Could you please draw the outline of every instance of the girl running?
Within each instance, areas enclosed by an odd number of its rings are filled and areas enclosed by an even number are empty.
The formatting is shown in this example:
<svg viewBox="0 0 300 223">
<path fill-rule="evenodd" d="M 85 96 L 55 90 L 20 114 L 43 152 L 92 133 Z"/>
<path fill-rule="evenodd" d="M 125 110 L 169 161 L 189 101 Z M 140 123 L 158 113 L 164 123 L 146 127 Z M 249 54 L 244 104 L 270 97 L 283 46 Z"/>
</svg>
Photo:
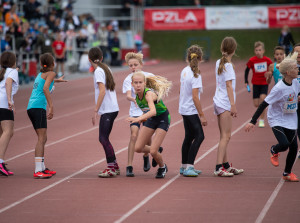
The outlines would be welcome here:
<svg viewBox="0 0 300 223">
<path fill-rule="evenodd" d="M 49 178 L 56 174 L 56 171 L 52 171 L 45 167 L 44 156 L 44 149 L 47 139 L 47 119 L 50 120 L 53 118 L 54 113 L 52 100 L 50 94 L 54 88 L 54 82 L 66 82 L 63 78 L 64 76 L 54 80 L 56 73 L 53 72 L 54 68 L 54 58 L 50 53 L 46 53 L 41 55 L 40 59 L 41 67 L 42 67 L 41 71 L 37 76 L 34 83 L 32 92 L 29 101 L 27 109 L 27 113 L 32 123 L 36 133 L 38 137 L 38 141 L 35 148 L 35 171 L 33 177 L 39 179 Z M 46 111 L 47 103 L 49 108 L 48 115 L 46 115 Z"/>
<path fill-rule="evenodd" d="M 111 132 L 115 118 L 117 117 L 119 109 L 116 95 L 114 78 L 111 71 L 108 66 L 102 63 L 103 56 L 102 52 L 99 48 L 95 47 L 90 49 L 88 54 L 89 60 L 91 64 L 94 69 L 94 77 L 95 99 L 95 105 L 94 114 L 92 118 L 92 124 L 95 125 L 97 117 L 101 114 L 99 125 L 99 140 L 103 147 L 106 155 L 107 164 L 107 168 L 103 171 L 98 174 L 99 177 L 112 177 L 120 174 L 120 169 L 117 163 L 115 154 L 114 149 L 109 140 L 109 136 Z"/>
<path fill-rule="evenodd" d="M 237 47 L 236 40 L 232 37 L 225 37 L 221 44 L 221 48 L 222 58 L 217 61 L 215 70 L 216 74 L 216 88 L 215 95 L 213 99 L 214 103 L 214 109 L 218 119 L 218 124 L 220 132 L 220 141 L 218 147 L 216 168 L 214 172 L 214 176 L 226 177 L 230 177 L 244 172 L 244 169 L 237 169 L 230 166 L 228 160 L 227 151 L 227 147 L 230 140 L 231 135 L 232 121 L 232 117 L 237 117 L 237 111 L 235 103 L 236 99 L 235 89 L 236 85 L 236 77 L 233 65 L 231 61 Z"/>
<path fill-rule="evenodd" d="M 144 126 L 141 130 L 138 136 L 135 146 L 135 151 L 139 153 L 150 153 L 155 160 L 159 166 L 156 176 L 156 178 L 164 178 L 168 170 L 166 164 L 164 164 L 161 154 L 159 153 L 159 149 L 165 137 L 170 125 L 170 115 L 168 110 L 161 99 L 163 96 L 167 95 L 171 87 L 171 83 L 162 77 L 156 76 L 146 78 L 143 72 L 135 72 L 132 76 L 132 85 L 136 93 L 136 104 L 140 107 L 144 114 L 138 117 L 129 117 L 127 120 L 131 123 L 139 123 L 144 122 Z M 151 138 L 154 133 L 155 134 L 152 140 L 151 146 L 145 145 Z"/>
<path fill-rule="evenodd" d="M 134 72 L 141 71 L 143 64 L 143 54 L 139 53 L 130 52 L 125 55 L 125 60 L 129 67 L 132 73 L 128 75 L 125 79 L 123 83 L 123 93 L 126 94 L 127 99 L 130 101 L 130 108 L 129 113 L 130 117 L 138 117 L 143 114 L 141 110 L 137 105 L 135 99 L 136 97 L 134 89 L 131 83 L 132 81 L 132 76 Z M 140 127 L 140 123 L 131 123 L 130 126 L 131 134 L 130 141 L 128 147 L 128 165 L 126 168 L 126 177 L 134 177 L 133 169 L 132 165 L 134 154 L 134 149 L 138 134 Z M 144 161 L 144 166 L 143 168 L 145 172 L 150 170 L 149 154 L 145 153 L 143 157 Z M 144 72 L 145 77 L 154 76 L 152 73 Z M 154 168 L 157 164 L 156 162 L 153 158 L 152 164 Z M 149 141 L 146 145 L 150 145 Z M 160 148 L 160 152 L 163 150 Z"/>
<path fill-rule="evenodd" d="M 180 82 L 181 82 L 180 90 L 179 109 L 179 113 L 182 115 L 184 124 L 185 132 L 185 137 L 182 146 L 182 164 L 180 170 L 180 174 L 183 174 L 183 176 L 191 177 L 195 177 L 199 175 L 202 171 L 194 169 L 194 162 L 201 144 L 204 139 L 204 133 L 202 127 L 207 125 L 207 121 L 204 115 L 200 101 L 200 94 L 203 90 L 202 83 L 202 79 L 200 74 L 199 65 L 202 59 L 203 55 L 202 49 L 197 45 L 193 45 L 187 49 L 187 60 L 189 65 L 182 70 Z"/>
<path fill-rule="evenodd" d="M 271 146 L 270 152 L 271 156 L 270 158 L 271 162 L 275 167 L 279 166 L 279 153 L 285 151 L 289 148 L 289 151 L 286 160 L 285 168 L 283 174 L 283 178 L 285 181 L 298 182 L 299 180 L 295 174 L 291 172 L 297 153 L 298 146 L 297 143 L 297 111 L 298 95 L 300 91 L 300 86 L 297 80 L 298 70 L 295 58 L 297 57 L 297 53 L 295 53 L 292 58 L 288 57 L 279 65 L 279 71 L 283 76 L 283 80 L 277 83 L 272 89 L 270 93 L 257 109 L 250 122 L 245 127 L 245 131 L 248 132 L 254 128 L 258 118 L 265 108 L 270 104 L 267 115 L 269 124 L 278 142 L 278 144 Z"/>
<path fill-rule="evenodd" d="M 269 67 L 269 69 L 265 74 L 267 83 L 269 84 L 271 82 L 272 78 L 273 75 L 275 83 L 276 85 L 278 81 L 282 79 L 282 76 L 276 66 L 276 65 L 281 63 L 283 60 L 285 56 L 284 52 L 284 48 L 280 46 L 276 46 L 274 50 L 274 57 L 276 62 L 272 63 Z"/>
<path fill-rule="evenodd" d="M 0 80 L 0 174 L 7 176 L 13 175 L 13 172 L 9 171 L 6 167 L 7 164 L 4 161 L 5 154 L 9 143 L 13 135 L 14 123 L 14 114 L 15 110 L 14 106 L 13 95 L 17 93 L 19 85 L 18 72 L 16 68 L 16 56 L 11 52 L 5 51 L 1 56 L 0 63 L 1 61 Z"/>
</svg>

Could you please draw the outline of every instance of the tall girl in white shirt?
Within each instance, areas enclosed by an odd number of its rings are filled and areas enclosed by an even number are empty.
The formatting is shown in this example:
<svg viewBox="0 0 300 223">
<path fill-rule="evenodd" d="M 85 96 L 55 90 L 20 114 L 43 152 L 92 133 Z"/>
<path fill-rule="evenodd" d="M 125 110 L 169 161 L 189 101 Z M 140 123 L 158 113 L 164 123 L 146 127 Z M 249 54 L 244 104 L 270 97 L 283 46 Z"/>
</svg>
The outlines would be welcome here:
<svg viewBox="0 0 300 223">
<path fill-rule="evenodd" d="M 14 110 L 15 112 L 14 105 L 13 96 L 18 90 L 19 85 L 18 72 L 16 68 L 16 56 L 11 52 L 4 52 L 1 56 L 0 63 L 1 61 L 0 82 L 0 174 L 7 176 L 14 174 L 6 168 L 6 164 L 4 162 L 4 157 L 9 143 L 13 135 L 14 121 Z"/>
<path fill-rule="evenodd" d="M 272 89 L 270 93 L 260 105 L 249 123 L 244 127 L 247 132 L 254 128 L 258 118 L 267 106 L 270 104 L 267 115 L 269 124 L 278 142 L 278 144 L 271 146 L 270 153 L 270 160 L 273 166 L 279 166 L 279 154 L 289 149 L 286 159 L 285 168 L 283 174 L 283 179 L 286 181 L 295 182 L 299 181 L 298 177 L 293 173 L 291 171 L 297 155 L 297 151 L 298 147 L 297 142 L 297 113 L 298 95 L 300 91 L 300 86 L 297 80 L 298 72 L 297 64 L 295 59 L 287 58 L 280 63 L 279 68 L 280 73 L 283 75 L 283 79 L 278 82 Z M 295 53 L 295 58 L 297 58 L 297 53 Z"/>
<path fill-rule="evenodd" d="M 232 121 L 232 117 L 237 117 L 237 111 L 235 103 L 236 99 L 235 91 L 236 83 L 236 78 L 234 68 L 231 62 L 232 57 L 235 53 L 237 46 L 236 40 L 232 37 L 225 37 L 221 44 L 221 48 L 222 58 L 216 62 L 216 88 L 215 95 L 213 99 L 214 103 L 214 109 L 218 119 L 218 124 L 220 132 L 220 141 L 218 146 L 216 168 L 214 172 L 214 176 L 226 177 L 230 177 L 242 173 L 244 169 L 238 169 L 231 167 L 228 161 L 227 151 L 227 147 L 230 140 L 231 135 Z"/>
<path fill-rule="evenodd" d="M 184 125 L 185 131 L 185 137 L 182 146 L 182 165 L 180 169 L 180 174 L 183 174 L 183 176 L 191 177 L 195 177 L 202 172 L 201 171 L 194 169 L 194 162 L 201 144 L 204 139 L 204 133 L 202 127 L 207 125 L 207 121 L 204 115 L 200 101 L 200 94 L 203 88 L 202 83 L 202 79 L 200 74 L 199 65 L 202 59 L 203 53 L 201 49 L 198 45 L 193 45 L 187 49 L 187 60 L 189 65 L 182 70 L 180 80 L 181 84 L 180 88 L 179 111 L 183 118 Z"/>
<path fill-rule="evenodd" d="M 107 163 L 107 168 L 99 173 L 98 177 L 112 177 L 120 174 L 120 169 L 117 163 L 115 154 L 113 146 L 109 140 L 109 136 L 111 132 L 115 118 L 117 117 L 119 109 L 116 95 L 114 78 L 111 71 L 108 66 L 101 62 L 103 58 L 102 52 L 99 48 L 95 47 L 90 49 L 88 54 L 89 60 L 94 69 L 94 77 L 95 99 L 95 104 L 94 114 L 92 118 L 92 124 L 95 125 L 96 120 L 99 115 L 101 115 L 99 125 L 99 140 L 103 147 L 106 155 Z"/>
</svg>

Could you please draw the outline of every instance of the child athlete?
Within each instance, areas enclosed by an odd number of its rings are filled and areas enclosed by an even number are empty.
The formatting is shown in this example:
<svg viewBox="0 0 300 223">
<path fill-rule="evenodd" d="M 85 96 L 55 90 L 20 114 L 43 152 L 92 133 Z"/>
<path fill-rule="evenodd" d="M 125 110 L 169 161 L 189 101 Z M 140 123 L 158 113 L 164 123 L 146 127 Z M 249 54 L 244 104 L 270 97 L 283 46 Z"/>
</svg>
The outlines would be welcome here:
<svg viewBox="0 0 300 223">
<path fill-rule="evenodd" d="M 33 89 L 29 101 L 27 108 L 27 113 L 31 121 L 36 133 L 38 137 L 38 141 L 35 148 L 35 171 L 33 175 L 34 178 L 39 179 L 49 178 L 56 174 L 56 171 L 52 171 L 45 167 L 44 156 L 44 150 L 47 139 L 47 119 L 50 120 L 53 118 L 54 113 L 53 109 L 53 105 L 50 93 L 54 88 L 54 82 L 66 82 L 63 78 L 64 76 L 54 80 L 57 73 L 53 72 L 54 68 L 54 60 L 53 56 L 49 53 L 45 53 L 40 56 L 41 72 L 37 76 L 34 82 Z M 46 109 L 48 103 L 48 116 L 46 113 Z"/>
<path fill-rule="evenodd" d="M 282 79 L 282 76 L 279 71 L 276 65 L 281 63 L 283 60 L 285 56 L 284 51 L 285 51 L 283 47 L 279 46 L 276 46 L 274 49 L 274 57 L 276 62 L 272 63 L 269 67 L 268 71 L 265 74 L 266 80 L 269 85 L 272 79 L 272 75 L 273 77 L 276 85 L 278 81 Z"/>
<path fill-rule="evenodd" d="M 96 120 L 99 115 L 101 115 L 99 125 L 99 140 L 103 147 L 106 155 L 107 164 L 107 168 L 103 171 L 98 174 L 99 177 L 112 177 L 120 174 L 120 169 L 116 160 L 114 149 L 109 140 L 109 136 L 111 132 L 115 118 L 117 117 L 119 109 L 116 95 L 114 78 L 111 71 L 108 66 L 102 63 L 103 56 L 102 51 L 97 47 L 95 47 L 90 49 L 88 54 L 89 60 L 91 64 L 94 69 L 94 77 L 95 99 L 95 105 L 94 114 L 92 118 L 92 124 L 95 125 Z"/>
<path fill-rule="evenodd" d="M 156 76 L 146 78 L 143 72 L 137 72 L 132 75 L 132 85 L 136 93 L 136 104 L 140 107 L 144 114 L 136 118 L 130 116 L 127 120 L 131 123 L 139 123 L 144 122 L 144 127 L 140 130 L 135 146 L 135 151 L 139 153 L 150 153 L 155 160 L 159 166 L 156 176 L 156 178 L 164 178 L 168 170 L 166 164 L 164 164 L 161 154 L 159 153 L 159 149 L 164 139 L 169 128 L 170 122 L 170 115 L 168 110 L 161 99 L 161 98 L 167 94 L 171 87 L 171 83 L 162 77 Z M 152 140 L 151 146 L 146 145 L 151 138 L 153 134 L 154 136 Z"/>
<path fill-rule="evenodd" d="M 13 175 L 13 172 L 8 170 L 6 166 L 7 165 L 4 161 L 5 154 L 9 143 L 13 135 L 14 123 L 14 113 L 15 111 L 13 97 L 17 92 L 19 86 L 18 71 L 16 68 L 16 56 L 11 52 L 6 51 L 2 53 L 0 60 L 1 65 L 0 78 L 0 174 L 7 176 Z"/>
<path fill-rule="evenodd" d="M 288 57 L 282 61 L 279 66 L 279 71 L 283 76 L 283 80 L 278 82 L 272 89 L 270 93 L 260 105 L 253 116 L 250 122 L 245 126 L 245 130 L 248 132 L 253 129 L 259 116 L 268 105 L 269 107 L 267 116 L 269 124 L 278 142 L 278 144 L 271 146 L 270 152 L 271 156 L 270 159 L 273 166 L 279 166 L 279 160 L 278 162 L 279 153 L 289 149 L 288 155 L 287 155 L 285 168 L 283 174 L 283 178 L 285 181 L 298 182 L 299 180 L 295 174 L 291 172 L 297 153 L 297 113 L 298 95 L 300 91 L 300 86 L 297 80 L 298 72 L 297 64 L 295 59 Z M 294 57 L 297 57 L 296 52 Z"/>
<path fill-rule="evenodd" d="M 207 121 L 204 115 L 200 101 L 200 94 L 203 88 L 201 74 L 200 76 L 199 64 L 202 60 L 203 54 L 202 49 L 197 45 L 193 45 L 187 49 L 187 60 L 189 65 L 185 67 L 182 71 L 180 80 L 181 84 L 180 89 L 179 112 L 182 116 L 185 130 L 185 137 L 182 146 L 182 162 L 180 170 L 180 174 L 187 177 L 195 177 L 199 175 L 202 171 L 194 169 L 194 162 L 201 144 L 204 139 L 204 134 L 202 126 L 207 126 Z"/>
<path fill-rule="evenodd" d="M 143 65 L 143 53 L 138 53 L 130 52 L 125 55 L 125 60 L 129 67 L 132 73 L 129 74 L 125 79 L 123 83 L 123 93 L 126 94 L 127 99 L 130 101 L 130 108 L 129 113 L 130 117 L 138 117 L 143 114 L 141 110 L 137 105 L 135 99 L 136 95 L 133 87 L 131 83 L 132 81 L 132 76 L 134 72 L 141 71 Z M 130 140 L 128 147 L 128 165 L 126 168 L 126 176 L 130 177 L 134 176 L 132 164 L 134 155 L 134 149 L 136 141 L 140 127 L 140 123 L 131 123 L 130 126 L 131 135 Z M 146 172 L 150 170 L 149 154 L 145 153 L 143 157 L 144 161 L 144 171 Z M 145 77 L 154 76 L 152 73 L 142 71 L 144 73 Z M 152 165 L 154 168 L 157 164 L 153 158 Z M 158 151 L 162 152 L 162 146 Z M 150 145 L 150 142 L 146 144 Z"/>
<path fill-rule="evenodd" d="M 252 79 L 253 89 L 253 102 L 255 107 L 258 107 L 260 103 L 264 100 L 268 92 L 268 83 L 266 82 L 265 73 L 267 72 L 269 65 L 273 63 L 272 62 L 270 58 L 264 56 L 265 49 L 264 48 L 264 43 L 263 43 L 259 41 L 254 43 L 254 48 L 255 56 L 251 57 L 247 63 L 247 67 L 245 71 L 245 84 L 247 87 L 248 83 L 248 75 L 251 68 L 253 73 Z M 265 126 L 264 123 L 264 112 L 263 112 L 260 118 L 259 123 L 259 127 L 263 128 Z"/>
<path fill-rule="evenodd" d="M 220 132 L 220 141 L 218 146 L 216 167 L 214 173 L 215 176 L 224 177 L 231 177 L 242 173 L 245 171 L 242 169 L 238 169 L 231 167 L 228 161 L 227 148 L 231 135 L 232 121 L 232 117 L 237 117 L 237 111 L 235 102 L 236 100 L 235 88 L 236 86 L 236 77 L 233 65 L 231 61 L 237 47 L 236 40 L 232 37 L 225 37 L 221 44 L 221 48 L 222 58 L 217 61 L 215 70 L 216 74 L 216 88 L 215 95 L 213 99 L 214 103 L 214 109 L 218 119 L 218 124 Z"/>
</svg>

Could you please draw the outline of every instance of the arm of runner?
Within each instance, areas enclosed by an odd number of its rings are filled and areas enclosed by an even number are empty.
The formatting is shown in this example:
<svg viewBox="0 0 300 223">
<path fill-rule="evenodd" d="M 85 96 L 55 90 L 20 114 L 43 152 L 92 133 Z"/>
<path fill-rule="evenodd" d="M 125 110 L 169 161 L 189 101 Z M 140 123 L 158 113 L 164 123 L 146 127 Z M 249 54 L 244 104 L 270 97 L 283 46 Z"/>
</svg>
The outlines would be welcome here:
<svg viewBox="0 0 300 223">
<path fill-rule="evenodd" d="M 51 71 L 52 72 L 48 72 L 48 74 L 47 74 L 43 90 L 44 93 L 49 107 L 49 111 L 47 117 L 48 120 L 52 119 L 54 114 L 53 107 L 52 99 L 51 98 L 49 88 L 56 75 L 55 73 Z"/>
<path fill-rule="evenodd" d="M 199 90 L 199 88 L 194 88 L 193 87 L 192 92 L 193 101 L 195 105 L 197 110 L 200 117 L 201 124 L 204 126 L 207 126 L 207 121 L 204 115 L 201 104 L 199 98 L 198 94 Z"/>
<path fill-rule="evenodd" d="M 94 114 L 92 118 L 92 123 L 94 126 L 98 115 L 98 112 L 100 108 L 104 98 L 105 94 L 105 85 L 101 82 L 96 83 L 98 84 L 99 90 L 99 95 L 97 101 L 96 106 L 94 110 Z"/>
<path fill-rule="evenodd" d="M 14 105 L 11 99 L 12 93 L 12 87 L 13 79 L 11 78 L 7 78 L 5 84 L 7 97 L 8 103 L 8 109 L 11 110 L 15 111 L 14 106 Z"/>
<path fill-rule="evenodd" d="M 249 83 L 248 81 L 248 77 L 250 69 L 248 66 L 247 66 L 245 70 L 245 84 L 246 88 Z"/>
<path fill-rule="evenodd" d="M 232 85 L 232 80 L 228 80 L 227 82 L 226 80 L 226 86 L 228 97 L 230 102 L 231 108 L 230 113 L 231 111 L 231 116 L 236 117 L 237 117 L 237 111 L 236 106 L 234 101 L 234 97 Z"/>
<path fill-rule="evenodd" d="M 136 102 L 135 97 L 134 99 L 131 95 L 131 90 L 127 90 L 129 91 L 126 91 L 126 96 L 127 100 L 128 100 L 135 103 L 136 107 L 138 107 L 137 103 Z"/>
<path fill-rule="evenodd" d="M 255 125 L 257 121 L 257 120 L 265 109 L 269 104 L 264 100 L 259 106 L 253 116 L 250 122 L 246 124 L 245 129 L 246 132 L 248 132 L 255 127 Z"/>
<path fill-rule="evenodd" d="M 274 64 L 271 64 L 268 69 L 268 71 L 264 74 L 266 79 L 266 81 L 269 85 L 270 84 L 272 79 L 274 67 Z"/>
</svg>

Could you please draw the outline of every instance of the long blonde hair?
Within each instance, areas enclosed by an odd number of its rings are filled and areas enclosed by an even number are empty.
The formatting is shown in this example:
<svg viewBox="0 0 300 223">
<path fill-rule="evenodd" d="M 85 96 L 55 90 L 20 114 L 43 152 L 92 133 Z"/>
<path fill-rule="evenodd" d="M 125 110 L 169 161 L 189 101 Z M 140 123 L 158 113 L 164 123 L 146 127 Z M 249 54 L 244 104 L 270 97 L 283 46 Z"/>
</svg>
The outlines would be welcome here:
<svg viewBox="0 0 300 223">
<path fill-rule="evenodd" d="M 165 77 L 159 76 L 158 75 L 152 76 L 146 78 L 143 72 L 137 72 L 132 75 L 132 82 L 134 77 L 139 76 L 143 77 L 144 80 L 146 84 L 146 87 L 154 90 L 158 97 L 157 96 L 157 101 L 159 101 L 166 96 L 167 96 L 172 86 L 172 82 L 167 80 Z"/>
<path fill-rule="evenodd" d="M 194 74 L 194 77 L 197 78 L 199 73 L 200 73 L 200 68 L 199 70 L 198 64 L 199 60 L 201 61 L 203 56 L 203 52 L 201 47 L 197 45 L 193 45 L 187 49 L 187 61 L 188 61 L 191 68 Z"/>
<path fill-rule="evenodd" d="M 221 45 L 220 52 L 221 50 L 222 56 L 219 64 L 218 71 L 218 75 L 219 75 L 224 71 L 226 71 L 225 66 L 225 64 L 229 62 L 227 58 L 227 57 L 235 51 L 237 47 L 237 43 L 235 39 L 232 37 L 225 37 L 222 42 Z"/>
</svg>

